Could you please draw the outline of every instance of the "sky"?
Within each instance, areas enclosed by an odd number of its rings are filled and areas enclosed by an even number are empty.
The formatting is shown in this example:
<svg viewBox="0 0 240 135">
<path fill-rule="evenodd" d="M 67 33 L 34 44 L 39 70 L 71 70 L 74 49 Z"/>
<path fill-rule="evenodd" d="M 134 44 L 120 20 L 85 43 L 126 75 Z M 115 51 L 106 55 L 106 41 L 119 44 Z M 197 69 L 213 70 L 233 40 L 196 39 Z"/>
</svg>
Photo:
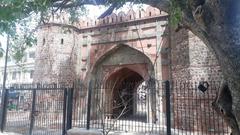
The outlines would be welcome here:
<svg viewBox="0 0 240 135">
<path fill-rule="evenodd" d="M 5 50 L 6 44 L 6 37 L 5 37 L 2 35 L 0 35 L 0 43 Z"/>
</svg>

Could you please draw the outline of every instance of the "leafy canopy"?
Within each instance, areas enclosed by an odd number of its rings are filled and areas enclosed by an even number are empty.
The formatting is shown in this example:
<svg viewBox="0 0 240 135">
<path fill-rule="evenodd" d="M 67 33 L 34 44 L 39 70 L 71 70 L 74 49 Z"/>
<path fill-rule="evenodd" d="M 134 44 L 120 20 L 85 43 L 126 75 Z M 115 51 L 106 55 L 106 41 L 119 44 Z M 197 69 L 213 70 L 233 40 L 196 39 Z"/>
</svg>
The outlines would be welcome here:
<svg viewBox="0 0 240 135">
<path fill-rule="evenodd" d="M 78 20 L 80 15 L 86 14 L 86 10 L 83 6 L 75 7 L 71 8 L 61 9 L 61 5 L 55 7 L 54 4 L 61 4 L 67 0 L 61 0 L 63 1 L 57 0 L 0 0 L 0 35 L 10 35 L 10 54 L 12 58 L 16 60 L 17 63 L 21 61 L 24 56 L 24 52 L 28 46 L 30 47 L 36 44 L 35 32 L 38 26 L 43 24 L 47 22 L 52 14 L 61 14 L 62 10 L 64 10 L 69 13 L 71 17 L 69 18 L 71 22 Z M 0 46 L 0 57 L 3 57 L 4 50 Z"/>
</svg>

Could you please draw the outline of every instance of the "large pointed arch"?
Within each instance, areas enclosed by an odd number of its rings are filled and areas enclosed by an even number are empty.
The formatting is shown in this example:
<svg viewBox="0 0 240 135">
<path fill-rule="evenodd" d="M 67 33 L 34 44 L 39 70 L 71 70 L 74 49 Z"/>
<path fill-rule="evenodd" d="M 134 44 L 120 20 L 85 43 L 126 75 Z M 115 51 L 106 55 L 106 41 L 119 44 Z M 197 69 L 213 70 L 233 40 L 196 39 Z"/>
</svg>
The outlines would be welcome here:
<svg viewBox="0 0 240 135">
<path fill-rule="evenodd" d="M 121 100 L 119 94 L 128 93 L 125 98 L 125 99 L 130 101 L 127 108 L 128 108 L 125 118 L 128 118 L 136 115 L 136 102 L 131 100 L 136 97 L 136 92 L 137 88 L 143 81 L 147 81 L 151 78 L 155 78 L 154 66 L 150 59 L 147 55 L 140 51 L 134 48 L 124 44 L 119 44 L 101 56 L 95 63 L 91 71 L 91 82 L 102 88 L 98 88 L 98 91 L 94 91 L 93 93 L 101 92 L 103 97 L 100 99 L 95 99 L 104 104 L 105 111 L 110 115 L 116 115 L 120 114 L 123 108 L 122 106 L 116 109 L 115 104 L 119 104 Z M 156 104 L 154 95 L 148 94 L 149 102 L 149 108 L 152 108 L 150 112 L 146 112 L 147 117 L 146 115 L 145 119 L 149 121 L 149 122 L 154 121 L 154 117 L 156 112 Z M 156 89 L 152 88 L 150 93 L 155 93 Z M 111 117 L 117 117 L 113 116 Z"/>
<path fill-rule="evenodd" d="M 149 57 L 142 52 L 128 45 L 124 44 L 119 44 L 117 45 L 105 53 L 100 57 L 99 57 L 93 65 L 91 71 L 90 76 L 91 80 L 99 80 L 100 78 L 102 79 L 104 78 L 105 79 L 108 77 L 100 75 L 104 72 L 108 74 L 105 75 L 109 75 L 116 71 L 114 71 L 114 70 L 118 70 L 125 67 L 131 69 L 139 74 L 146 80 L 150 78 L 154 78 L 155 76 L 153 63 L 151 61 Z M 118 57 L 116 61 L 114 61 L 108 60 L 114 57 L 115 59 L 116 55 Z M 105 67 L 108 66 L 109 70 L 107 71 L 103 71 L 103 68 L 107 68 Z M 129 58 L 129 59 L 127 58 L 128 56 Z M 113 69 L 112 71 L 111 68 Z"/>
</svg>

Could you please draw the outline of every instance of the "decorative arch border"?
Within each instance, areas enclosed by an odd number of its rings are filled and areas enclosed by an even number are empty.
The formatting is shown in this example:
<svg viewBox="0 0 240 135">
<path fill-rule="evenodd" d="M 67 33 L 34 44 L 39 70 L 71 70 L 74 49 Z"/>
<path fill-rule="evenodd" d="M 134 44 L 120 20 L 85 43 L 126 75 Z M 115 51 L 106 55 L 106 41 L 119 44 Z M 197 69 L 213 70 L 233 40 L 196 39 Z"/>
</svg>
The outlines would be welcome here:
<svg viewBox="0 0 240 135">
<path fill-rule="evenodd" d="M 93 74 L 96 74 L 97 70 L 97 66 L 106 58 L 115 52 L 119 49 L 121 49 L 123 47 L 127 47 L 136 51 L 142 55 L 147 59 L 147 64 L 148 64 L 147 68 L 149 66 L 148 73 L 149 78 L 147 78 L 143 76 L 141 76 L 145 79 L 149 79 L 150 77 L 154 77 L 155 73 L 154 70 L 154 66 L 150 58 L 145 54 L 137 49 L 130 46 L 124 43 L 119 43 L 121 44 L 116 45 L 112 48 L 110 49 L 99 57 L 98 58 L 94 63 L 92 67 L 91 68 L 89 73 L 90 73 L 89 77 L 90 77 L 89 79 L 91 80 L 93 76 Z M 142 74 L 138 72 L 132 69 L 130 69 L 140 74 L 140 75 Z M 152 73 L 149 72 L 150 71 L 152 71 Z M 118 69 L 121 70 L 121 68 Z M 124 68 L 123 66 L 122 68 Z"/>
</svg>

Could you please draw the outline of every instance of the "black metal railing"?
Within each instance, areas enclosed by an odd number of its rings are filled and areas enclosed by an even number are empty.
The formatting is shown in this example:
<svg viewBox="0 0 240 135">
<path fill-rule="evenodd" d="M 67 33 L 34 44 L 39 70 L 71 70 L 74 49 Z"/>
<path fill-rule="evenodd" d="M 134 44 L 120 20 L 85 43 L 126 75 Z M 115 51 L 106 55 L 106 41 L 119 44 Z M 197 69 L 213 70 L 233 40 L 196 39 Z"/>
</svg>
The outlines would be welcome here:
<svg viewBox="0 0 240 135">
<path fill-rule="evenodd" d="M 75 93 L 77 96 L 74 97 L 73 118 L 72 122 L 73 127 L 101 129 L 105 134 L 109 132 L 116 131 L 132 132 L 145 133 L 153 133 L 166 132 L 165 107 L 166 105 L 161 100 L 166 99 L 165 95 L 165 91 L 163 91 L 163 87 L 162 82 L 155 84 L 156 83 L 148 84 L 145 82 L 126 82 L 116 87 L 116 82 L 110 82 L 104 83 L 95 81 L 90 83 L 88 87 L 82 84 Z M 157 94 L 159 98 L 156 97 Z M 157 105 L 162 104 L 159 106 Z"/>
<path fill-rule="evenodd" d="M 189 81 L 173 81 L 172 84 L 172 99 L 171 97 L 172 103 L 172 108 L 173 112 L 172 115 L 173 123 L 172 130 L 177 134 L 193 134 L 206 135 L 210 135 L 229 134 L 230 131 L 223 119 L 213 110 L 212 103 L 217 95 L 216 95 L 221 84 L 220 82 L 212 81 L 208 82 L 209 87 L 206 89 L 201 89 L 200 80 L 199 82 Z M 203 86 L 206 87 L 208 86 Z"/>
<path fill-rule="evenodd" d="M 5 93 L 6 100 L 4 110 L 6 110 L 5 114 L 3 119 L 5 119 L 5 123 L 3 123 L 4 127 L 4 131 L 9 132 L 14 132 L 26 135 L 50 134 L 54 135 L 65 134 L 67 129 L 66 124 L 66 111 L 67 93 L 70 93 L 71 88 L 60 86 L 62 85 L 50 84 L 26 84 L 22 85 L 14 85 L 9 88 L 11 89 L 6 89 L 6 95 Z"/>
<path fill-rule="evenodd" d="M 216 96 L 220 82 L 208 82 L 209 86 L 206 90 L 204 85 L 200 87 L 199 82 L 185 81 L 153 81 L 109 82 L 92 81 L 88 84 L 80 83 L 76 83 L 72 86 L 60 84 L 33 84 L 29 85 L 25 84 L 13 85 L 8 87 L 5 94 L 5 103 L 2 107 L 5 113 L 5 123 L 0 123 L 4 127 L 4 131 L 18 133 L 26 135 L 53 135 L 66 134 L 67 130 L 73 127 L 92 129 L 99 129 L 105 134 L 112 132 L 132 132 L 144 134 L 180 134 L 185 135 L 189 134 L 208 135 L 216 135 L 230 133 L 229 129 L 221 117 L 219 117 L 213 109 L 211 104 Z"/>
<path fill-rule="evenodd" d="M 84 108 L 74 114 L 74 116 L 73 125 L 74 127 L 102 129 L 103 132 L 118 131 L 144 133 L 169 134 L 185 134 L 214 135 L 230 133 L 229 129 L 223 120 L 212 108 L 212 104 L 219 88 L 221 82 L 208 82 L 210 88 L 202 89 L 199 85 L 200 80 L 195 82 L 191 81 L 177 81 L 167 82 L 157 81 L 153 83 L 141 85 L 137 82 L 128 82 L 120 85 L 134 89 L 132 93 L 128 91 L 130 97 L 132 96 L 133 103 L 129 102 L 132 106 L 132 110 L 124 110 L 131 112 L 125 115 L 123 111 L 125 107 L 121 106 L 114 106 L 119 103 L 118 98 L 121 93 L 113 87 L 114 82 L 103 83 L 101 82 L 93 82 L 91 89 L 91 102 L 88 101 L 86 89 L 77 91 L 86 95 L 81 98 L 77 98 L 73 100 L 81 102 L 80 107 L 76 103 L 74 108 Z M 139 104 L 136 97 L 140 96 L 143 92 L 146 100 L 139 103 L 145 104 L 143 105 Z M 146 110 L 141 109 L 142 112 L 138 113 L 138 109 L 144 106 Z M 134 86 L 138 86 L 139 89 L 143 89 L 146 91 L 138 91 Z M 122 87 L 117 86 L 119 90 Z M 117 93 L 112 92 L 114 91 L 118 91 Z M 85 111 L 90 110 L 91 112 Z"/>
</svg>

